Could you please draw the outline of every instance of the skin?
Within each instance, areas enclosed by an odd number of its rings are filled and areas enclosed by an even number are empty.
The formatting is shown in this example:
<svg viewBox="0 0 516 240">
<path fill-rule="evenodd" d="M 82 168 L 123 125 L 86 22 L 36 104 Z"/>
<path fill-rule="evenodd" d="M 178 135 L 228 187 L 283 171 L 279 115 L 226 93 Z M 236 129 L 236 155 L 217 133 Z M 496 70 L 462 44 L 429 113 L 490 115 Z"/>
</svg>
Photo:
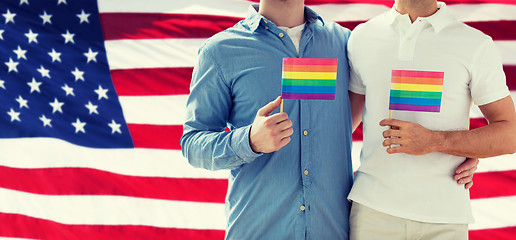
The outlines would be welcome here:
<svg viewBox="0 0 516 240">
<path fill-rule="evenodd" d="M 281 98 L 280 96 L 260 109 L 258 111 L 254 121 L 251 127 L 250 136 L 250 144 L 253 151 L 267 153 L 273 152 L 278 150 L 289 143 L 291 139 L 290 138 L 294 131 L 292 128 L 292 121 L 288 119 L 288 116 L 285 112 L 276 114 L 269 116 L 273 110 L 280 106 L 281 102 Z"/>
</svg>

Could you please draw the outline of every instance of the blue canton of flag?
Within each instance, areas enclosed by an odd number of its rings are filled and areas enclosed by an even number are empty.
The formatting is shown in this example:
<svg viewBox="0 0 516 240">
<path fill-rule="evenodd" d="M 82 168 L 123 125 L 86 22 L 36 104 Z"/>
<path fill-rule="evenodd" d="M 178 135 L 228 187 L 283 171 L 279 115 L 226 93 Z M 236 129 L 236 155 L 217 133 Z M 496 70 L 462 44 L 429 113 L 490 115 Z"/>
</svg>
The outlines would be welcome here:
<svg viewBox="0 0 516 240">
<path fill-rule="evenodd" d="M 104 45 L 96 0 L 67 1 L 63 0 L 44 0 L 34 1 L 2 0 L 0 4 L 0 125 L 0 138 L 36 137 L 54 137 L 79 145 L 98 148 L 110 148 L 114 147 L 125 148 L 134 146 L 111 78 Z"/>
</svg>

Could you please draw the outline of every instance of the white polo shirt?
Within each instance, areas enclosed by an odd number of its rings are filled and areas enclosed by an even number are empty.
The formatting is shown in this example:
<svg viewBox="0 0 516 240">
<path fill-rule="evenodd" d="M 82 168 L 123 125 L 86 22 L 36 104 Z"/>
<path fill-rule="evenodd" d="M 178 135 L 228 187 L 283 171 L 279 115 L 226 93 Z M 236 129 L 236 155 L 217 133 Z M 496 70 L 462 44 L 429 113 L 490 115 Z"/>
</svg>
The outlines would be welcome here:
<svg viewBox="0 0 516 240">
<path fill-rule="evenodd" d="M 366 96 L 363 118 L 363 148 L 361 154 L 361 165 L 356 174 L 356 178 L 349 199 L 387 214 L 423 222 L 442 223 L 473 223 L 468 191 L 454 181 L 453 176 L 456 169 L 466 158 L 437 152 L 419 156 L 404 154 L 388 154 L 382 145 L 383 139 L 382 132 L 388 128 L 379 126 L 379 122 L 389 116 L 389 107 L 392 70 L 402 71 L 435 72 L 443 75 L 440 108 L 438 112 L 429 112 L 394 110 L 391 118 L 414 122 L 432 130 L 462 130 L 469 129 L 469 113 L 472 102 L 478 105 L 484 105 L 506 97 L 510 94 L 507 87 L 500 57 L 491 38 L 455 19 L 444 4 L 440 2 L 438 11 L 430 17 L 419 18 L 412 24 L 409 16 L 399 14 L 394 8 L 387 12 L 355 28 L 348 43 L 348 53 L 351 69 L 351 77 L 349 90 Z"/>
</svg>

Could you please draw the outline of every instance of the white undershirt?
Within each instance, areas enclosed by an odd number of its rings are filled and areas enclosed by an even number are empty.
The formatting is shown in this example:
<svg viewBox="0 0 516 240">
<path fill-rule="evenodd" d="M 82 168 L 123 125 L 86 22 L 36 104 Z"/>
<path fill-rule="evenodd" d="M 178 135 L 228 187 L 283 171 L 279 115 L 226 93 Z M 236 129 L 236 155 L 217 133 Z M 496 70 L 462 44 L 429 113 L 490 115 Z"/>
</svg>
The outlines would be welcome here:
<svg viewBox="0 0 516 240">
<path fill-rule="evenodd" d="M 302 23 L 304 24 L 294 27 L 290 28 L 286 27 L 278 27 L 282 30 L 285 31 L 292 41 L 295 47 L 298 54 L 299 56 L 300 40 L 301 36 L 305 25 L 305 23 Z"/>
</svg>

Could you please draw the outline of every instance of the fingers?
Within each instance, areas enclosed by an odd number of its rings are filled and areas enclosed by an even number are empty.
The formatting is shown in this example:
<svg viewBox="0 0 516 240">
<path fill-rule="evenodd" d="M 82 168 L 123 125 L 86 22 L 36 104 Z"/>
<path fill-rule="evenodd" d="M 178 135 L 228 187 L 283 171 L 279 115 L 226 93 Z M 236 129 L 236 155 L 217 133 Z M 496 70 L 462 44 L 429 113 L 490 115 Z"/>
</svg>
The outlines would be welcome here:
<svg viewBox="0 0 516 240">
<path fill-rule="evenodd" d="M 285 137 L 287 138 L 284 138 L 280 141 L 278 150 L 287 145 L 291 140 L 291 138 L 289 137 Z"/>
<path fill-rule="evenodd" d="M 267 116 L 278 107 L 281 105 L 281 97 L 279 96 L 274 100 L 270 102 L 266 105 L 259 109 L 257 113 L 257 116 Z"/>
<path fill-rule="evenodd" d="M 286 119 L 282 121 L 277 123 L 279 129 L 284 130 L 292 127 L 292 121 L 287 118 L 288 119 Z"/>
<path fill-rule="evenodd" d="M 398 153 L 404 153 L 405 151 L 403 147 L 401 146 L 395 146 L 397 147 L 390 146 L 392 147 L 386 149 L 387 153 L 391 154 Z"/>
<path fill-rule="evenodd" d="M 466 189 L 470 189 L 473 185 L 473 176 L 477 168 L 479 161 L 477 158 L 468 158 L 456 169 L 456 173 L 454 177 L 458 184 L 464 184 L 464 188 Z"/>
<path fill-rule="evenodd" d="M 380 126 L 390 126 L 396 129 L 401 128 L 402 128 L 408 123 L 405 121 L 403 121 L 395 119 L 383 119 L 380 123 L 379 122 Z"/>
<path fill-rule="evenodd" d="M 290 142 L 290 137 L 293 133 L 292 125 L 292 121 L 288 119 L 288 115 L 285 113 L 277 113 L 270 116 L 269 115 L 281 102 L 281 98 L 277 98 L 277 99 L 263 107 L 259 110 L 250 130 L 249 141 L 253 151 L 267 153 L 277 151 Z"/>
<path fill-rule="evenodd" d="M 478 158 L 468 158 L 456 169 L 456 173 L 458 174 L 463 172 L 467 170 L 473 169 L 473 172 L 476 171 L 479 162 Z"/>
<path fill-rule="evenodd" d="M 458 179 L 457 182 L 459 184 L 466 184 L 473 181 L 473 175 L 468 175 L 470 176 L 463 177 Z"/>
<path fill-rule="evenodd" d="M 270 123 L 278 124 L 284 121 L 288 120 L 288 114 L 284 112 L 282 113 L 277 113 L 272 115 L 267 118 L 267 121 L 270 121 Z"/>
<path fill-rule="evenodd" d="M 476 165 L 474 168 L 468 169 L 456 174 L 454 177 L 454 179 L 458 181 L 462 179 L 468 178 L 468 177 L 472 178 L 476 169 Z M 460 183 L 459 181 L 459 184 L 467 183 L 466 182 Z"/>
<path fill-rule="evenodd" d="M 288 128 L 282 131 L 281 132 L 279 135 L 279 137 L 283 138 L 281 139 L 289 137 L 294 133 L 294 130 L 291 128 Z"/>
<path fill-rule="evenodd" d="M 401 135 L 402 131 L 394 129 L 389 129 L 383 132 L 383 136 L 384 138 L 395 137 L 401 137 Z"/>
</svg>

